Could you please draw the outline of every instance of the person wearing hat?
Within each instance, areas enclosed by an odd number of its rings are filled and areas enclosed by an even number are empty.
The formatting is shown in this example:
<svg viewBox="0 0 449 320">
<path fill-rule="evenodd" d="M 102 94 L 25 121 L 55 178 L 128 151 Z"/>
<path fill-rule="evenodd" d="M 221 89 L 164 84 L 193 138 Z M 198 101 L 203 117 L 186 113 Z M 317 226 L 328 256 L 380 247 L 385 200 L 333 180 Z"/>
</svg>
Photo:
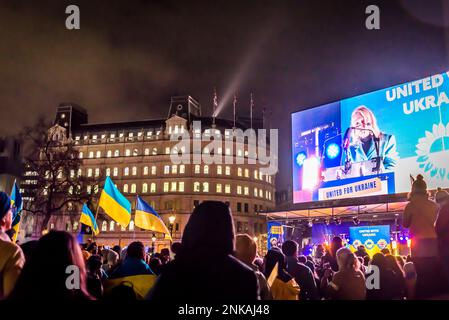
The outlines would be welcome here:
<svg viewBox="0 0 449 320">
<path fill-rule="evenodd" d="M 435 223 L 435 230 L 437 234 L 438 238 L 439 246 L 439 253 L 443 271 L 447 281 L 446 282 L 449 287 L 449 193 L 446 191 L 439 188 L 435 195 L 435 199 L 439 206 L 440 207 L 437 219 Z"/>
<path fill-rule="evenodd" d="M 438 287 L 438 278 L 435 274 L 435 270 L 438 269 L 438 243 L 437 236 L 434 225 L 437 218 L 439 208 L 437 204 L 429 198 L 429 194 L 427 190 L 427 185 L 420 173 L 416 178 L 412 185 L 412 189 L 409 195 L 409 202 L 404 209 L 403 218 L 403 227 L 408 228 L 412 236 L 412 240 L 411 255 L 417 272 L 416 295 L 417 298 L 426 298 L 435 294 Z"/>
<path fill-rule="evenodd" d="M 12 221 L 11 199 L 6 193 L 0 191 L 0 299 L 4 299 L 10 294 L 13 289 L 23 267 L 25 260 L 23 253 L 20 247 L 12 242 L 6 232 L 11 229 Z"/>
</svg>

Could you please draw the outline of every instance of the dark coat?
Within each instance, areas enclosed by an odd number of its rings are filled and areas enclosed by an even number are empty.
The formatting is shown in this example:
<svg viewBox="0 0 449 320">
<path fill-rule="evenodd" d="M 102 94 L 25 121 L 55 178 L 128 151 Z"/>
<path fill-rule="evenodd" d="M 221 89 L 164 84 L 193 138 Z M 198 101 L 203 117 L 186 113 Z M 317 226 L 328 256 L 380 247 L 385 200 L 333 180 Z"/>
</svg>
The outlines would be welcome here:
<svg viewBox="0 0 449 320">
<path fill-rule="evenodd" d="M 148 295 L 150 300 L 191 301 L 230 301 L 234 300 L 247 301 L 259 299 L 259 289 L 257 277 L 253 270 L 232 256 L 235 241 L 233 219 L 229 208 L 225 203 L 214 201 L 205 201 L 195 208 L 185 228 L 180 250 L 175 260 L 166 265 L 154 286 Z"/>
</svg>

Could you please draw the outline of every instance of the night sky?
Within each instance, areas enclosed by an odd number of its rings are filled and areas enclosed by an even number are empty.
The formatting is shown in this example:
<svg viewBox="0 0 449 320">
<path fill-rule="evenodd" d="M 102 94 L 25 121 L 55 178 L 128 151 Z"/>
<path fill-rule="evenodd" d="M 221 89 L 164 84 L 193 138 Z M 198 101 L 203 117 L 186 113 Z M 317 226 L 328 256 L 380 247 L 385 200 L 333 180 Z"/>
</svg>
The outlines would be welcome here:
<svg viewBox="0 0 449 320">
<path fill-rule="evenodd" d="M 15 1 L 0 1 L 0 135 L 17 133 L 25 125 L 31 125 L 42 113 L 51 119 L 59 102 L 75 102 L 87 108 L 91 123 L 167 117 L 169 98 L 175 94 L 190 94 L 201 102 L 204 114 L 211 114 L 213 87 L 217 88 L 219 99 L 238 93 L 238 114 L 249 116 L 249 93 L 254 92 L 256 112 L 259 116 L 263 107 L 272 112 L 271 127 L 280 129 L 280 172 L 277 189 L 286 189 L 290 184 L 290 112 L 409 81 L 449 69 L 449 1 L 316 1 L 232 1 L 93 1 Z M 78 4 L 81 12 L 81 30 L 70 31 L 65 28 L 65 7 L 70 4 Z M 381 12 L 380 30 L 369 31 L 365 27 L 365 7 L 370 4 L 378 4 Z M 232 118 L 231 98 L 218 116 Z"/>
</svg>

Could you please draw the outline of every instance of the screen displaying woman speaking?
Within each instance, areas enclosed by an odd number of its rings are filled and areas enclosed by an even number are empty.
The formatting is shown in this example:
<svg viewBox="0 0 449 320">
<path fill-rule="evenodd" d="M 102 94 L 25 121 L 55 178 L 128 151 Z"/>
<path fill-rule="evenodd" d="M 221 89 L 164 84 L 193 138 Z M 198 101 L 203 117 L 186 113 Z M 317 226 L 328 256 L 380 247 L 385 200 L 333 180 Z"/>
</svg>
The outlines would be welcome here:
<svg viewBox="0 0 449 320">
<path fill-rule="evenodd" d="M 422 174 L 428 182 L 430 188 L 449 187 L 449 72 L 414 81 L 298 112 L 292 114 L 292 143 L 293 183 L 294 203 L 406 192 L 410 189 L 410 175 Z"/>
</svg>

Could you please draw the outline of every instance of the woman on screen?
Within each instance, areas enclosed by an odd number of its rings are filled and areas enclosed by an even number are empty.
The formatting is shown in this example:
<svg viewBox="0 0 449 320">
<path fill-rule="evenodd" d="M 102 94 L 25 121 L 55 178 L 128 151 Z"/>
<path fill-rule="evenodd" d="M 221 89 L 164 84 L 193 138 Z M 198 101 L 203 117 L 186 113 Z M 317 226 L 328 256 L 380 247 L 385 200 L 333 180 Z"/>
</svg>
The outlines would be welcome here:
<svg viewBox="0 0 449 320">
<path fill-rule="evenodd" d="M 398 154 L 396 150 L 396 141 L 395 136 L 381 132 L 377 124 L 377 119 L 371 110 L 365 106 L 359 106 L 352 112 L 351 119 L 351 127 L 349 130 L 350 135 L 349 136 L 350 142 L 346 147 L 347 152 L 344 152 L 342 156 L 342 164 L 346 164 L 347 160 L 351 162 L 359 162 L 374 159 L 378 156 L 382 158 L 383 167 L 387 170 L 391 170 L 396 166 L 398 159 Z M 378 144 L 379 150 L 376 150 L 376 143 Z"/>
</svg>

